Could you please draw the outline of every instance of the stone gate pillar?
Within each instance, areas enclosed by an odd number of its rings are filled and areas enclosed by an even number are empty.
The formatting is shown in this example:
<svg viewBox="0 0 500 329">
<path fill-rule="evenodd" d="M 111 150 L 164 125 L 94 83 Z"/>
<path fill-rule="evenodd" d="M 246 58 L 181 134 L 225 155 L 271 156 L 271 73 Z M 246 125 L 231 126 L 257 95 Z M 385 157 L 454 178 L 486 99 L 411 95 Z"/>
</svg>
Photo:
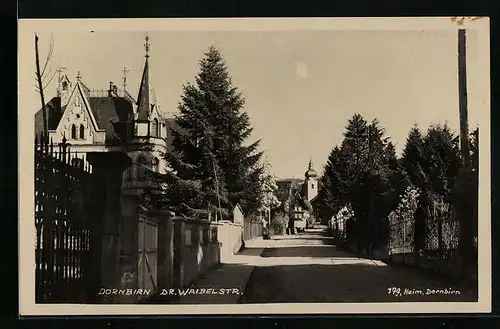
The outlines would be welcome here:
<svg viewBox="0 0 500 329">
<path fill-rule="evenodd" d="M 120 277 L 119 288 L 126 291 L 130 289 L 134 290 L 138 288 L 138 264 L 139 260 L 138 245 L 138 232 L 139 206 L 140 201 L 138 196 L 134 195 L 122 195 L 122 219 L 120 235 L 120 271 L 119 275 Z M 137 296 L 124 294 L 126 295 L 120 295 L 117 301 L 121 303 L 133 303 L 137 301 Z"/>
<path fill-rule="evenodd" d="M 120 236 L 122 212 L 121 194 L 122 188 L 122 178 L 124 170 L 131 165 L 131 160 L 125 153 L 119 152 L 88 152 L 87 159 L 92 166 L 93 177 L 95 188 L 101 199 L 99 203 L 104 207 L 98 212 L 99 216 L 92 219 L 95 224 L 95 235 L 97 239 L 95 243 L 99 253 L 100 261 L 98 265 L 98 278 L 100 285 L 98 293 L 103 289 L 109 289 L 118 288 L 120 281 Z M 116 295 L 111 295 L 101 294 L 102 302 L 107 303 L 116 303 Z"/>
<path fill-rule="evenodd" d="M 158 242 L 158 284 L 159 290 L 161 293 L 161 289 L 167 289 L 172 287 L 174 279 L 174 219 L 175 213 L 171 211 L 164 209 L 153 212 L 154 216 L 158 217 L 159 221 Z"/>
<path fill-rule="evenodd" d="M 180 217 L 176 217 L 173 222 L 174 228 L 174 243 L 173 266 L 173 287 L 182 287 L 184 284 L 184 264 L 183 260 L 186 247 L 185 248 L 186 238 L 185 236 L 186 232 L 186 223 L 184 218 Z"/>
</svg>

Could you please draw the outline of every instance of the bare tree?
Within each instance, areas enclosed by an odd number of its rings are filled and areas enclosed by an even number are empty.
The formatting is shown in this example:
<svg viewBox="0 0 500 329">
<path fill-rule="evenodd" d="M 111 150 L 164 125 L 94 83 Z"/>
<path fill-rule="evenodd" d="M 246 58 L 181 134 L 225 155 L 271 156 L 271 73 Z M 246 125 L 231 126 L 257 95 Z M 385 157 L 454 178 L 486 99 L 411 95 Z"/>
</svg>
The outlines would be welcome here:
<svg viewBox="0 0 500 329">
<path fill-rule="evenodd" d="M 42 105 L 43 123 L 43 127 L 44 135 L 47 136 L 48 134 L 48 118 L 44 95 L 44 91 L 54 78 L 57 72 L 56 70 L 52 71 L 50 68 L 48 73 L 46 71 L 53 54 L 54 42 L 52 37 L 49 46 L 49 50 L 45 61 L 41 70 L 40 67 L 39 51 L 38 42 L 39 38 L 35 32 L 35 44 L 36 76 L 37 85 L 35 86 L 35 90 L 40 93 L 41 101 Z"/>
</svg>

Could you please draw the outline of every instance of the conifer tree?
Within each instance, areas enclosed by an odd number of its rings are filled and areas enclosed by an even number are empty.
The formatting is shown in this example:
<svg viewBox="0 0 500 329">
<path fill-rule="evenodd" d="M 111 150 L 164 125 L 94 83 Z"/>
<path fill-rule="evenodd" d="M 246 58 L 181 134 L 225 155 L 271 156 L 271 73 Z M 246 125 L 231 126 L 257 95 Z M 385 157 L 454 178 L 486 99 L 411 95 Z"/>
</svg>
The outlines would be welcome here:
<svg viewBox="0 0 500 329">
<path fill-rule="evenodd" d="M 461 164 L 460 155 L 459 140 L 458 136 L 451 131 L 449 127 L 446 125 L 434 125 L 430 126 L 424 140 L 424 154 L 427 164 L 425 165 L 428 178 L 428 183 L 433 192 L 446 197 L 451 189 L 457 176 Z"/>
<path fill-rule="evenodd" d="M 227 213 L 239 202 L 244 211 L 249 213 L 258 211 L 258 202 L 261 190 L 258 179 L 262 170 L 259 162 L 262 152 L 258 152 L 259 142 L 247 143 L 252 131 L 249 118 L 243 108 L 244 99 L 239 91 L 233 85 L 225 63 L 219 50 L 210 46 L 199 63 L 199 71 L 194 84 L 189 83 L 184 86 L 179 109 L 179 114 L 175 120 L 179 129 L 173 133 L 172 151 L 165 156 L 172 171 L 169 175 L 172 182 L 168 199 L 173 205 L 188 207 L 200 212 L 204 210 L 213 211 L 218 208 L 220 202 L 223 214 Z"/>
<path fill-rule="evenodd" d="M 222 210 L 224 215 L 228 215 L 227 202 L 227 195 L 224 182 L 224 175 L 216 157 L 214 145 L 214 131 L 209 122 L 210 113 L 195 86 L 188 84 L 183 87 L 184 92 L 178 107 L 179 113 L 175 119 L 178 129 L 172 131 L 173 136 L 172 143 L 172 151 L 166 154 L 167 163 L 172 170 L 167 173 L 170 179 L 166 194 L 166 201 L 174 210 L 191 215 L 197 214 L 218 213 Z M 217 209 L 220 201 L 222 209 Z"/>
<path fill-rule="evenodd" d="M 250 118 L 244 110 L 244 99 L 241 93 L 234 87 L 225 62 L 220 51 L 214 47 L 210 47 L 205 54 L 204 58 L 200 61 L 200 73 L 196 79 L 199 94 L 202 98 L 209 113 L 209 125 L 213 127 L 215 155 L 222 169 L 227 190 L 228 203 L 234 207 L 238 202 L 247 214 L 259 212 L 258 201 L 261 197 L 260 177 L 263 171 L 260 161 L 263 153 L 258 151 L 260 140 L 248 144 L 249 138 L 253 130 L 250 124 Z"/>
<path fill-rule="evenodd" d="M 425 172 L 425 167 L 426 163 L 424 151 L 424 143 L 421 131 L 417 125 L 413 126 L 408 135 L 401 160 L 401 164 L 409 179 L 415 186 L 420 187 L 423 191 L 427 183 L 427 178 Z"/>
<path fill-rule="evenodd" d="M 318 209 L 321 217 L 329 220 L 340 208 L 343 204 L 344 195 L 341 192 L 346 189 L 342 180 L 342 162 L 343 160 L 341 150 L 337 145 L 332 150 L 325 165 L 323 174 L 320 179 L 320 184 L 322 188 L 318 191 L 319 205 L 320 209 Z"/>
</svg>

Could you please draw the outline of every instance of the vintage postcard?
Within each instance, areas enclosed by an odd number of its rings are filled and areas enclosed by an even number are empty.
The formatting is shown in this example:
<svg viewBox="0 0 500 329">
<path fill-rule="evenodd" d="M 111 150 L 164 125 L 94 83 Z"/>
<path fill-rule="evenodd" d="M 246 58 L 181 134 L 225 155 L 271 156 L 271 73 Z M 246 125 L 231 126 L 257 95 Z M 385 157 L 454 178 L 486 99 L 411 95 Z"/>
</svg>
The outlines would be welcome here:
<svg viewBox="0 0 500 329">
<path fill-rule="evenodd" d="M 436 17 L 432 18 L 351 18 L 19 20 L 19 205 L 20 315 L 259 314 L 461 313 L 491 312 L 489 19 L 485 17 Z"/>
</svg>

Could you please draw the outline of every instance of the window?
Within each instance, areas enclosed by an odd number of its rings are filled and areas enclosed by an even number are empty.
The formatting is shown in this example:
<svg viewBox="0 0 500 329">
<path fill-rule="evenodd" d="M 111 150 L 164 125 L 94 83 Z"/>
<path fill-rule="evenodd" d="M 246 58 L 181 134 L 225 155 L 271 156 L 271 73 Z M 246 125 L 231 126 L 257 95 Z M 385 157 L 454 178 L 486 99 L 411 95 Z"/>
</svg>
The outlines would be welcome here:
<svg viewBox="0 0 500 329">
<path fill-rule="evenodd" d="M 73 124 L 71 127 L 71 139 L 75 140 L 76 138 L 76 126 Z"/>
<path fill-rule="evenodd" d="M 155 137 L 159 137 L 159 124 L 158 119 L 155 118 L 152 123 L 151 135 Z"/>
<path fill-rule="evenodd" d="M 85 129 L 82 123 L 80 126 L 79 134 L 79 138 L 81 139 L 85 139 Z"/>
<path fill-rule="evenodd" d="M 314 183 L 312 183 L 311 186 L 312 189 L 314 189 Z"/>
<path fill-rule="evenodd" d="M 149 166 L 148 162 L 147 161 L 144 157 L 140 156 L 137 162 L 137 179 L 140 180 L 145 180 L 146 176 L 146 172 Z"/>
<path fill-rule="evenodd" d="M 159 162 L 158 158 L 154 157 L 152 160 L 152 164 L 151 167 L 152 171 L 157 172 L 159 172 Z"/>
</svg>

